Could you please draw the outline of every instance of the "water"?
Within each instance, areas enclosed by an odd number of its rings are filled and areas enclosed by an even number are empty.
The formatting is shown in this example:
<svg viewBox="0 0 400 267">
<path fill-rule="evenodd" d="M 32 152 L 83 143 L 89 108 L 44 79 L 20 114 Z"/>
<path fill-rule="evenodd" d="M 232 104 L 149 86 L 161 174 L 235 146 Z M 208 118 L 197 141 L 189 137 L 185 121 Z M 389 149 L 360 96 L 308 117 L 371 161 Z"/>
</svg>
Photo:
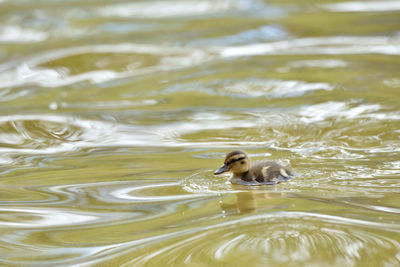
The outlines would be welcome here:
<svg viewBox="0 0 400 267">
<path fill-rule="evenodd" d="M 0 0 L 0 266 L 362 266 L 398 266 L 400 262 L 400 141 L 400 74 L 400 1 L 263 1 L 259 0 L 183 1 L 56 1 Z M 297 176 L 289 182 L 271 186 L 250 186 L 230 185 L 227 176 L 212 176 L 213 171 L 222 164 L 225 153 L 238 148 L 247 151 L 252 159 L 274 160 L 292 169 Z"/>
</svg>

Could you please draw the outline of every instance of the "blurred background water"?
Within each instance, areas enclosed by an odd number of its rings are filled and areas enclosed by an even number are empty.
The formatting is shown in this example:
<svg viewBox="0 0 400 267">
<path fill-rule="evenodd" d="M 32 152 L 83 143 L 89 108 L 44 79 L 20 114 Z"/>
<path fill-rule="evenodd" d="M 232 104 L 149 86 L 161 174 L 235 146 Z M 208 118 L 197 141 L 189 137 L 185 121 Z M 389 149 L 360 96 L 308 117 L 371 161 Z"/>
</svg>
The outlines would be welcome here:
<svg viewBox="0 0 400 267">
<path fill-rule="evenodd" d="M 0 0 L 0 266 L 400 266 L 400 141 L 400 1 L 290 0 L 165 0 L 161 1 L 93 0 Z M 222 163 L 225 153 L 238 148 L 246 150 L 253 159 L 272 159 L 290 168 L 298 175 L 294 180 L 274 186 L 248 187 L 230 185 L 227 176 L 215 177 L 211 173 Z"/>
</svg>

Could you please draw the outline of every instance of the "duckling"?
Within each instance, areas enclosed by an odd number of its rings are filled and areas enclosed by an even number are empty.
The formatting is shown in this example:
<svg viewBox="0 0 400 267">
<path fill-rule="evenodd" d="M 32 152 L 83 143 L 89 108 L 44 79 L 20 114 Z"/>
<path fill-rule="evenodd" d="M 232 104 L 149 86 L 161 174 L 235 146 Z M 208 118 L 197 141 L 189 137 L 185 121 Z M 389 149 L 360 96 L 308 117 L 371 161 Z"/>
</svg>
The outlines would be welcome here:
<svg viewBox="0 0 400 267">
<path fill-rule="evenodd" d="M 224 163 L 219 169 L 214 172 L 214 176 L 226 172 L 232 172 L 232 175 L 230 179 L 231 183 L 240 184 L 276 184 L 280 182 L 289 180 L 293 178 L 293 174 L 288 170 L 282 166 L 274 162 L 270 161 L 260 161 L 250 165 L 250 160 L 246 152 L 237 150 L 231 152 L 226 155 Z"/>
</svg>

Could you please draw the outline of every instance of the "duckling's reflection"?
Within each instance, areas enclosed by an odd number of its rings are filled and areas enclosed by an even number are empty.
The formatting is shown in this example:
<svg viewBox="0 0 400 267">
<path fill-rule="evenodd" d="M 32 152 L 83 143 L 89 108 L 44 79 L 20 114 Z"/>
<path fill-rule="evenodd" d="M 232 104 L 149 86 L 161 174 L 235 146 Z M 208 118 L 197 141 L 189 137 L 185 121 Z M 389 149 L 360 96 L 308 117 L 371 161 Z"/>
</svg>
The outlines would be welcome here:
<svg viewBox="0 0 400 267">
<path fill-rule="evenodd" d="M 224 212 L 231 211 L 237 211 L 240 213 L 250 213 L 254 212 L 258 210 L 259 206 L 258 200 L 262 199 L 265 200 L 275 198 L 280 198 L 285 196 L 285 193 L 275 192 L 269 192 L 261 191 L 249 190 L 247 191 L 243 191 L 235 193 L 236 199 L 236 203 L 226 203 L 222 201 L 219 202 L 221 208 Z M 267 207 L 263 204 L 261 208 Z"/>
</svg>

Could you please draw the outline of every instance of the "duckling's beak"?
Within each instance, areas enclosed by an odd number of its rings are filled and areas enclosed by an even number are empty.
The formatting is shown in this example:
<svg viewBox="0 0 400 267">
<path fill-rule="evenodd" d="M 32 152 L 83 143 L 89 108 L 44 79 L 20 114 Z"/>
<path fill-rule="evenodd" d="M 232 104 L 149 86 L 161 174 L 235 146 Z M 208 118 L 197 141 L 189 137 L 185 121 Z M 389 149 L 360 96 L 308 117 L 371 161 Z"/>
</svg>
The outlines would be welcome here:
<svg viewBox="0 0 400 267">
<path fill-rule="evenodd" d="M 225 172 L 229 170 L 227 165 L 225 164 L 223 165 L 219 168 L 219 169 L 214 172 L 214 175 L 217 175 Z"/>
</svg>

